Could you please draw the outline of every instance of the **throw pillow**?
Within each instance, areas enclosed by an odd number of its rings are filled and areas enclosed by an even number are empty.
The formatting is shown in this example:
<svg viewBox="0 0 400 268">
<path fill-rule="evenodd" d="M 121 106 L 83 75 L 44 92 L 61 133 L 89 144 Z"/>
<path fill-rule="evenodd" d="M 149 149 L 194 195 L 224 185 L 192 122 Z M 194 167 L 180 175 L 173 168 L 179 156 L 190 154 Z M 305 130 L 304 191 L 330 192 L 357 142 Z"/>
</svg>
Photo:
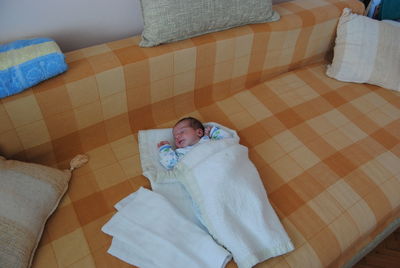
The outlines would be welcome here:
<svg viewBox="0 0 400 268">
<path fill-rule="evenodd" d="M 380 86 L 385 88 L 400 91 L 400 28 L 392 25 L 363 16 L 352 13 L 349 8 L 344 9 L 337 28 L 337 35 L 334 50 L 334 56 L 332 64 L 328 66 L 327 75 L 340 81 L 362 83 L 368 83 Z"/>
<path fill-rule="evenodd" d="M 49 217 L 57 207 L 68 186 L 72 169 L 81 165 L 88 160 L 85 156 L 79 156 L 71 161 L 71 169 L 62 171 L 57 169 L 37 164 L 28 163 L 12 160 L 8 160 L 0 156 L 0 267 L 6 267 L 21 268 L 30 266 L 36 249 L 41 237 L 46 222 Z"/>
<path fill-rule="evenodd" d="M 274 21 L 279 20 L 279 14 L 272 10 L 272 0 L 248 0 L 244 1 L 220 0 L 141 0 L 141 4 L 144 23 L 144 29 L 142 35 L 142 40 L 139 46 L 146 47 L 155 46 L 164 43 L 177 41 L 212 32 L 219 31 L 242 25 Z"/>
</svg>

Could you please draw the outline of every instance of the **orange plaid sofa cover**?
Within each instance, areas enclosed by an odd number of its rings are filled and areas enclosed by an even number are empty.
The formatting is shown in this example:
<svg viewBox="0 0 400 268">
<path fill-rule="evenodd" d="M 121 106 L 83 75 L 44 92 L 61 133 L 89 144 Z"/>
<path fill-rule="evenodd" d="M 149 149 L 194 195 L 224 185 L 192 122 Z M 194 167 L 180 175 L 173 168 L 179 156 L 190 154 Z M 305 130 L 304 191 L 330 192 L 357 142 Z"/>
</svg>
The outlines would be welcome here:
<svg viewBox="0 0 400 268">
<path fill-rule="evenodd" d="M 112 205 L 141 186 L 150 187 L 149 182 L 141 175 L 140 158 L 137 141 L 137 130 L 172 126 L 177 119 L 191 114 L 205 122 L 214 121 L 237 130 L 243 144 L 249 147 L 250 157 L 259 171 L 271 201 L 296 248 L 293 252 L 264 262 L 257 267 L 340 267 L 400 216 L 400 102 L 399 93 L 370 85 L 339 82 L 325 76 L 326 61 L 331 55 L 337 21 L 343 8 L 348 7 L 361 14 L 364 8 L 358 0 L 296 0 L 274 6 L 281 15 L 281 20 L 271 23 L 245 26 L 153 48 L 138 48 L 139 36 L 66 53 L 69 69 L 66 73 L 38 85 L 20 94 L 0 100 L 0 153 L 6 157 L 36 162 L 61 168 L 67 167 L 70 159 L 78 153 L 86 153 L 90 158 L 89 164 L 75 171 L 68 191 L 59 207 L 48 222 L 34 260 L 33 267 L 128 267 L 130 266 L 106 253 L 112 239 L 99 230 L 115 212 Z M 227 267 L 237 267 L 232 261 Z"/>
</svg>

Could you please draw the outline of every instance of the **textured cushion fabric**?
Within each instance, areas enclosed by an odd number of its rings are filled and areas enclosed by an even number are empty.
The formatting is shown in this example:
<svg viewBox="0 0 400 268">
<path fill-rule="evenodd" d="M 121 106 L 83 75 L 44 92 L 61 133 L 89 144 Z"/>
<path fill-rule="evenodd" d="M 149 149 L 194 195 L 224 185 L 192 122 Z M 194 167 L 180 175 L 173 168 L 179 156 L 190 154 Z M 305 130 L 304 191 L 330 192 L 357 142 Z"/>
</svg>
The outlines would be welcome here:
<svg viewBox="0 0 400 268">
<path fill-rule="evenodd" d="M 387 23 L 382 22 L 363 16 L 352 13 L 350 9 L 344 9 L 338 25 L 336 41 L 334 51 L 334 56 L 332 64 L 327 68 L 327 75 L 340 81 L 362 83 L 368 83 L 394 90 L 400 90 L 400 28 Z"/>
<path fill-rule="evenodd" d="M 6 97 L 18 93 L 43 81 L 59 74 L 67 70 L 67 66 L 64 55 L 54 40 L 47 38 L 33 38 L 35 39 L 24 40 L 20 40 L 0 45 L 0 98 Z"/>
<path fill-rule="evenodd" d="M 147 47 L 155 46 L 164 43 L 181 40 L 207 33 L 218 31 L 242 25 L 279 20 L 279 14 L 272 10 L 272 0 L 248 0 L 244 1 L 214 0 L 141 0 L 142 11 L 144 22 L 144 29 L 140 46 Z"/>
<path fill-rule="evenodd" d="M 49 167 L 12 160 L 7 160 L 0 156 L 0 267 L 10 267 L 17 268 L 30 266 L 35 251 L 42 234 L 46 221 L 56 208 L 60 200 L 67 189 L 68 183 L 71 176 L 71 171 L 67 170 L 63 171 Z"/>
</svg>

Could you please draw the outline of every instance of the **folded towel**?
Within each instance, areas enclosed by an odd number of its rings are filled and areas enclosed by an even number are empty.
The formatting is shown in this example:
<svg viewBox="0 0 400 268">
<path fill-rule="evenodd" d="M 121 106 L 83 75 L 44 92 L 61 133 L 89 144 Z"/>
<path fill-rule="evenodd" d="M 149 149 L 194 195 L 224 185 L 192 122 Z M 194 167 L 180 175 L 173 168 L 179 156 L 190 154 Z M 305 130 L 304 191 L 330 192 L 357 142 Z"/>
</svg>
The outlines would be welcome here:
<svg viewBox="0 0 400 268">
<path fill-rule="evenodd" d="M 170 136 L 160 137 L 160 132 L 148 130 L 139 133 L 139 143 L 142 162 L 143 174 L 149 178 L 153 185 L 159 187 L 169 182 L 177 179 L 181 181 L 193 201 L 200 210 L 201 218 L 210 233 L 217 241 L 231 252 L 235 261 L 240 268 L 246 268 L 251 267 L 260 262 L 272 257 L 284 254 L 294 249 L 293 245 L 269 202 L 263 185 L 256 169 L 248 157 L 247 148 L 239 144 L 239 139 L 235 131 L 219 126 L 225 130 L 233 132 L 233 138 L 224 139 L 201 144 L 193 148 L 177 165 L 174 169 L 168 171 L 159 168 L 158 157 L 154 155 L 153 149 L 159 140 L 171 140 L 171 130 L 165 132 Z M 166 198 L 173 198 L 172 195 Z"/>
<path fill-rule="evenodd" d="M 58 46 L 52 39 L 46 38 L 34 38 L 36 39 L 24 40 L 20 40 L 5 44 L 0 45 L 0 98 L 2 98 L 18 93 L 43 81 L 59 74 L 67 70 L 67 65 L 65 61 L 65 57 L 62 53 Z"/>
<path fill-rule="evenodd" d="M 171 267 L 184 268 L 188 267 L 199 268 L 210 267 L 208 268 L 224 267 L 231 258 L 231 256 L 224 248 L 220 246 L 204 231 L 188 220 L 172 205 L 163 196 L 141 187 L 138 191 L 119 202 L 116 206 L 119 210 L 102 228 L 102 231 L 113 236 L 112 244 L 108 251 L 112 255 L 130 264 L 144 268 Z"/>
</svg>

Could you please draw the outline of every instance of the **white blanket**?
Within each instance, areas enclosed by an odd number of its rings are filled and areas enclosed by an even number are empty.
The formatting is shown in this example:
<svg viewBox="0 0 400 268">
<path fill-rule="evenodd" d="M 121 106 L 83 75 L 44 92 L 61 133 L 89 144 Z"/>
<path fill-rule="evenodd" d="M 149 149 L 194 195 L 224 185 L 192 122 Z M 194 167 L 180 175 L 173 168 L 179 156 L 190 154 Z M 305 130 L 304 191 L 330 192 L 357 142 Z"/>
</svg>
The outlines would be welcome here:
<svg viewBox="0 0 400 268">
<path fill-rule="evenodd" d="M 141 187 L 139 190 L 124 199 L 114 206 L 119 211 L 102 227 L 102 231 L 114 237 L 112 243 L 108 251 L 108 253 L 130 264 L 143 268 L 163 268 L 168 267 L 185 268 L 189 267 L 198 268 L 223 268 L 231 258 L 231 254 L 214 241 L 209 234 L 189 221 L 168 201 L 163 196 Z"/>
<path fill-rule="evenodd" d="M 216 141 L 212 141 L 194 147 L 178 164 L 173 170 L 167 171 L 158 163 L 158 153 L 155 144 L 161 140 L 172 140 L 171 129 L 165 130 L 149 130 L 139 132 L 139 142 L 143 172 L 144 175 L 150 179 L 152 186 L 155 191 L 163 192 L 164 188 L 169 188 L 165 193 L 167 198 L 173 203 L 178 203 L 182 212 L 190 218 L 196 217 L 190 210 L 192 200 L 200 210 L 201 218 L 210 233 L 216 241 L 226 247 L 232 254 L 235 261 L 240 268 L 248 268 L 266 259 L 286 253 L 294 249 L 293 245 L 290 240 L 268 200 L 266 192 L 255 167 L 249 159 L 247 148 L 239 144 L 239 139 L 235 131 L 219 126 L 232 133 L 232 138 Z M 189 194 L 190 198 L 185 197 L 181 192 L 177 200 L 172 190 L 175 186 L 178 190 L 177 181 L 181 182 L 185 189 Z"/>
</svg>

